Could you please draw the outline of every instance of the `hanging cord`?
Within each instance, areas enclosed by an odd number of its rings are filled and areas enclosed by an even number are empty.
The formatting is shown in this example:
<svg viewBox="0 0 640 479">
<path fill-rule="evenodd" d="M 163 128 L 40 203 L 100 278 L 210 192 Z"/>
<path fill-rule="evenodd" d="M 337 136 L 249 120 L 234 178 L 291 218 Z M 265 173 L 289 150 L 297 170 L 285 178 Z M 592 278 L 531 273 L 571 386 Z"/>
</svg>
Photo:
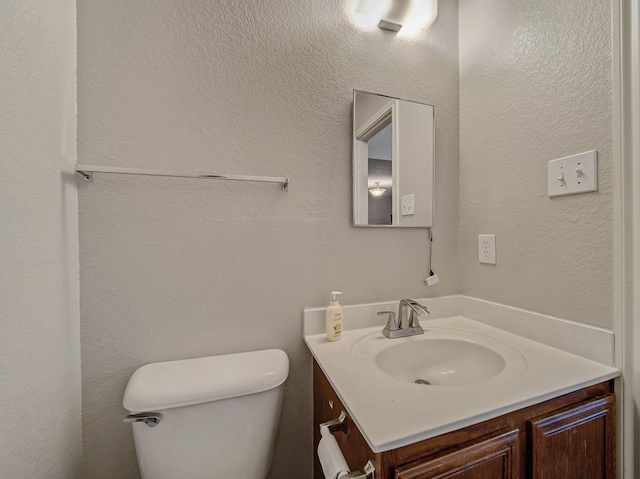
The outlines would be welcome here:
<svg viewBox="0 0 640 479">
<path fill-rule="evenodd" d="M 431 228 L 429 228 L 429 272 L 427 277 L 424 281 L 424 285 L 431 286 L 439 282 L 438 275 L 433 272 L 432 267 L 432 258 L 433 254 L 432 249 L 433 237 Z"/>
</svg>

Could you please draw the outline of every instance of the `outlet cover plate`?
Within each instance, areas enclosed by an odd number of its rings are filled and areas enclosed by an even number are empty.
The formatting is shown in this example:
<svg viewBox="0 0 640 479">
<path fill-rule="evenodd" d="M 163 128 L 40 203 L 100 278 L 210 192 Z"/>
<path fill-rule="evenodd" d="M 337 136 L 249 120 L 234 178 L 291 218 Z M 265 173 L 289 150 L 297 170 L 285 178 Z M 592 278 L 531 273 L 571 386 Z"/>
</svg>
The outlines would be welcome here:
<svg viewBox="0 0 640 479">
<path fill-rule="evenodd" d="M 479 262 L 482 263 L 492 264 L 496 264 L 496 242 L 494 234 L 482 234 L 478 236 L 478 240 Z"/>
<path fill-rule="evenodd" d="M 586 192 L 597 191 L 597 150 L 590 151 L 554 160 L 548 162 L 548 196 L 552 197 L 582 193 Z"/>
</svg>

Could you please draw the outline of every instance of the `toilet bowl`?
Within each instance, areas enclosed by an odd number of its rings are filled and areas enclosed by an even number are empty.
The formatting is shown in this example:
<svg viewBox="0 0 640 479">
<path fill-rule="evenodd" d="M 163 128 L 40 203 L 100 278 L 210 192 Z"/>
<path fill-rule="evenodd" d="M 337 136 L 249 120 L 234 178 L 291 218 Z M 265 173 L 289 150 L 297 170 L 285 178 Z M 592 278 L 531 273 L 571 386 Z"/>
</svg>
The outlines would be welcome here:
<svg viewBox="0 0 640 479">
<path fill-rule="evenodd" d="M 265 479 L 270 467 L 282 400 L 283 387 L 289 371 L 289 359 L 281 349 L 250 352 L 148 364 L 140 368 L 131 376 L 124 394 L 123 405 L 131 413 L 124 421 L 132 423 L 136 451 L 142 479 L 207 479 L 229 477 L 237 479 Z"/>
</svg>

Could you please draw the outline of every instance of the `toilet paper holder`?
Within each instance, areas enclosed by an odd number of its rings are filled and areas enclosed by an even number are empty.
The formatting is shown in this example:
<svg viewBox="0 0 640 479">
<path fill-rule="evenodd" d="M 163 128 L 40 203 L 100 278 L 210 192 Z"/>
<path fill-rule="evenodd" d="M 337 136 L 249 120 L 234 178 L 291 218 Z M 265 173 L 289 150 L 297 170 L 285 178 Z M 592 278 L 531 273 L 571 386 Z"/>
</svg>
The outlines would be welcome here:
<svg viewBox="0 0 640 479">
<path fill-rule="evenodd" d="M 320 424 L 319 428 L 327 427 L 332 434 L 336 432 L 348 433 L 348 427 L 349 421 L 346 412 L 342 411 L 337 419 L 331 420 Z M 362 469 L 340 477 L 340 479 L 375 479 L 375 467 L 371 460 L 369 460 Z"/>
<path fill-rule="evenodd" d="M 375 479 L 375 467 L 370 459 L 365 465 L 362 470 L 358 470 L 340 478 L 341 479 Z"/>
<path fill-rule="evenodd" d="M 320 429 L 327 427 L 332 434 L 336 432 L 348 433 L 348 419 L 345 412 L 342 411 L 337 419 L 332 420 L 319 424 Z"/>
</svg>

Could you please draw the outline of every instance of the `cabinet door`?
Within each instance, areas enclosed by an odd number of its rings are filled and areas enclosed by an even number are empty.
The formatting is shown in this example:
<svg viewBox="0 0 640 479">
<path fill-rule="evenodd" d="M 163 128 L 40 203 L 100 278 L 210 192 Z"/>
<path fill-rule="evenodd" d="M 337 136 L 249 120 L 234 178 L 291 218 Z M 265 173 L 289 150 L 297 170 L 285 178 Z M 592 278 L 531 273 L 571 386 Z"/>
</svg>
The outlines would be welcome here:
<svg viewBox="0 0 640 479">
<path fill-rule="evenodd" d="M 531 421 L 529 427 L 531 433 L 532 479 L 585 479 L 612 479 L 616 478 L 615 451 L 615 396 L 611 394 L 603 398 L 592 400 L 544 418 Z"/>
<path fill-rule="evenodd" d="M 516 430 L 470 445 L 434 458 L 428 458 L 397 468 L 395 474 L 395 479 L 519 479 L 518 446 L 519 431 Z"/>
</svg>

